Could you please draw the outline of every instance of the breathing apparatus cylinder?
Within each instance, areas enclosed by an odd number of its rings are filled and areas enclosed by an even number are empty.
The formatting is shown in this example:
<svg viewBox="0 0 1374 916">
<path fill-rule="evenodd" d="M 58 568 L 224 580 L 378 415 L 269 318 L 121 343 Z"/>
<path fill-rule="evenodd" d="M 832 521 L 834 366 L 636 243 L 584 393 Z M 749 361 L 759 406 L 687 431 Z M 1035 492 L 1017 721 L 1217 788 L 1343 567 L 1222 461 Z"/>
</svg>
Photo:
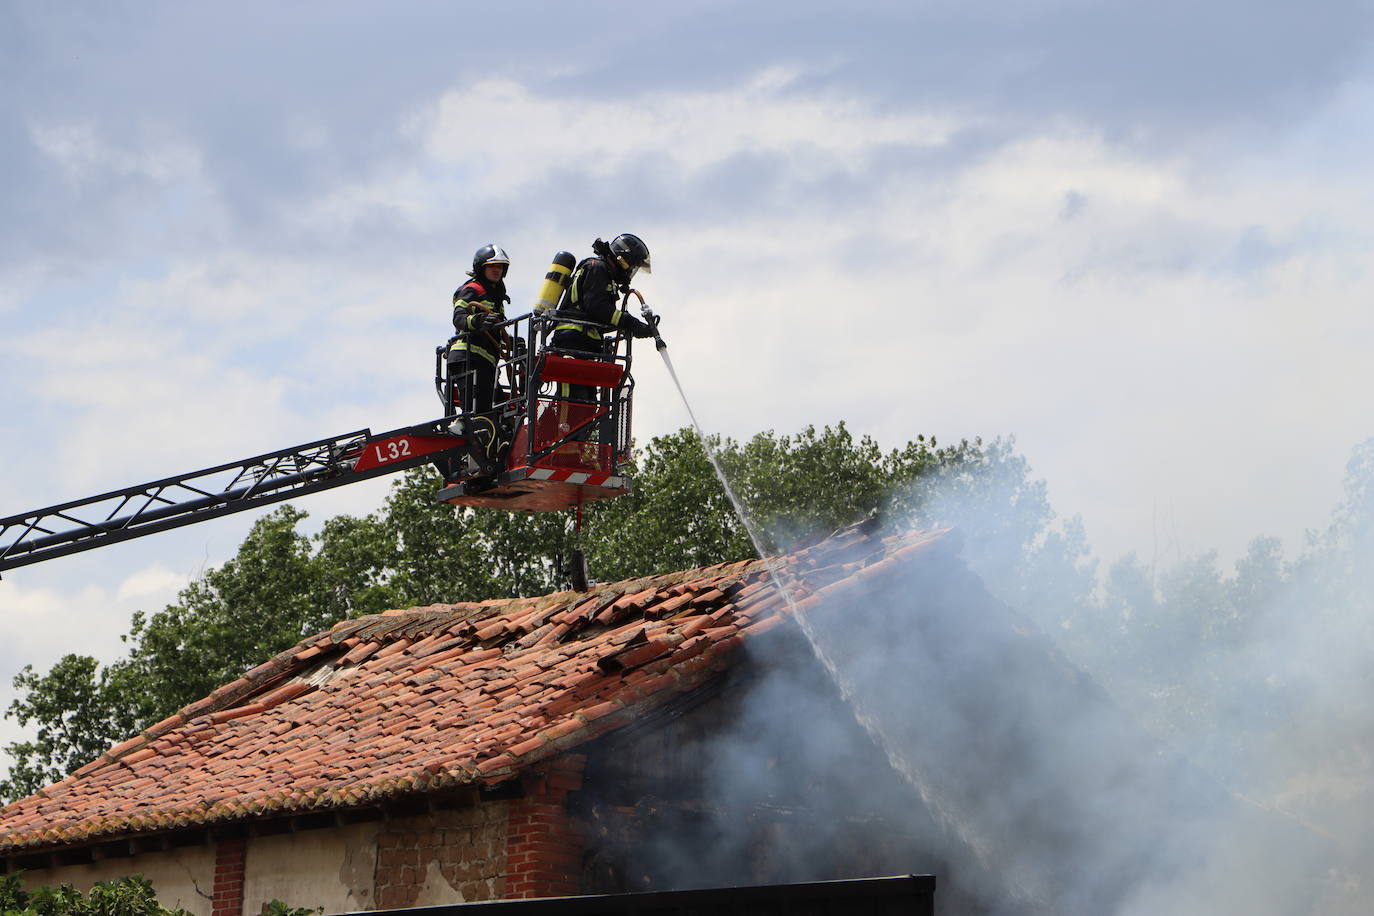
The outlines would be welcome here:
<svg viewBox="0 0 1374 916">
<path fill-rule="evenodd" d="M 568 284 L 576 262 L 575 256 L 567 251 L 559 251 L 555 255 L 543 282 L 538 291 L 533 308 L 539 312 L 550 311 L 556 308 L 564 290 Z"/>
</svg>

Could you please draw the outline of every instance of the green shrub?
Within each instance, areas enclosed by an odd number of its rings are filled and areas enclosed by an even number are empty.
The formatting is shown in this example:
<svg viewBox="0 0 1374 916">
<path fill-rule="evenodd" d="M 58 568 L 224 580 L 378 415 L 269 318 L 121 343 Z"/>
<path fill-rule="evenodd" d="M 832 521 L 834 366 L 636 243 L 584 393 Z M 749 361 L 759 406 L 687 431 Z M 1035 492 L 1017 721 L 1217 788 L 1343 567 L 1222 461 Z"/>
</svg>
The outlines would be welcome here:
<svg viewBox="0 0 1374 916">
<path fill-rule="evenodd" d="M 85 896 L 69 883 L 54 887 L 45 886 L 26 891 L 19 873 L 0 875 L 0 913 L 4 916 L 191 916 L 184 908 L 169 909 L 158 903 L 152 883 L 140 875 L 124 877 L 107 882 L 97 882 Z M 294 908 L 274 898 L 263 910 L 264 916 L 313 916 L 323 909 Z"/>
</svg>

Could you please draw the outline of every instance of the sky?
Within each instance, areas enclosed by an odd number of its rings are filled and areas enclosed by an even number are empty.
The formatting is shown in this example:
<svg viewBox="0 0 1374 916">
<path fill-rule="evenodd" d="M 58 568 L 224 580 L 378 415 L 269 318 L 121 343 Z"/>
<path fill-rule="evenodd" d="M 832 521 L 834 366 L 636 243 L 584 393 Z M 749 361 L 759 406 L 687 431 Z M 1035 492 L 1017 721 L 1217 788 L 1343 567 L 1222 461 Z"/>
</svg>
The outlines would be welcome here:
<svg viewBox="0 0 1374 916">
<path fill-rule="evenodd" d="M 432 387 L 433 348 L 449 334 L 449 300 L 478 246 L 495 240 L 511 254 L 512 312 L 524 311 L 554 251 L 588 254 L 593 238 L 634 231 L 652 248 L 654 272 L 636 283 L 656 310 L 686 391 L 707 430 L 738 438 L 840 422 L 893 448 L 925 433 L 942 441 L 1013 436 L 1062 517 L 1079 516 L 1104 562 L 1130 551 L 1163 562 L 1214 548 L 1229 563 L 1258 535 L 1279 536 L 1293 551 L 1336 505 L 1350 449 L 1374 434 L 1374 316 L 1367 294 L 1374 230 L 1371 128 L 1374 123 L 1374 7 L 1368 2 L 907 2 L 609 3 L 317 2 L 0 2 L 0 517 L 362 428 L 393 429 L 440 415 Z M 67 651 L 115 659 L 134 610 L 157 611 L 202 571 L 230 557 L 259 511 L 15 570 L 0 581 L 0 702 L 24 663 L 43 671 Z M 648 354 L 637 362 L 636 436 L 643 441 L 689 422 L 664 369 Z M 384 479 L 300 500 L 314 521 L 380 506 Z"/>
</svg>

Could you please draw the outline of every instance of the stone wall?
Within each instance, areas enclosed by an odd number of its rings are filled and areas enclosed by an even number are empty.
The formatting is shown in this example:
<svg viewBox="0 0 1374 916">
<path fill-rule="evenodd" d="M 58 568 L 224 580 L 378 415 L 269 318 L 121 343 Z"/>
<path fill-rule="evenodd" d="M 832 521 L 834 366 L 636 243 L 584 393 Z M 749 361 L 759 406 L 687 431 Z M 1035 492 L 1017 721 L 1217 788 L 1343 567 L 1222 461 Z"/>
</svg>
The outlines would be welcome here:
<svg viewBox="0 0 1374 916">
<path fill-rule="evenodd" d="M 469 902 L 498 899 L 504 896 L 509 802 L 489 801 L 470 807 L 396 819 L 381 825 L 376 840 L 373 907 L 379 909 Z"/>
</svg>

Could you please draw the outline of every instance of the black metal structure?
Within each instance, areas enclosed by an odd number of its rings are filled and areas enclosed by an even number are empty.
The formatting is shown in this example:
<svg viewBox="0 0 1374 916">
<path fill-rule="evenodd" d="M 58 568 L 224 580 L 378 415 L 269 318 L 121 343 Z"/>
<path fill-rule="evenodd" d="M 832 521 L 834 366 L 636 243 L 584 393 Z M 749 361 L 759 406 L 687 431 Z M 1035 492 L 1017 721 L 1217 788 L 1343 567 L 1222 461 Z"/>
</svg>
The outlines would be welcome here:
<svg viewBox="0 0 1374 916">
<path fill-rule="evenodd" d="M 429 462 L 441 463 L 464 446 L 464 440 L 448 433 L 448 420 L 442 419 L 377 435 L 366 429 L 311 442 L 235 462 L 0 519 L 0 571 L 10 569 L 392 473 Z"/>
<path fill-rule="evenodd" d="M 367 912 L 367 916 L 671 916 L 830 916 L 933 916 L 936 879 L 932 875 L 902 876 L 777 885 L 485 902 Z"/>
</svg>

